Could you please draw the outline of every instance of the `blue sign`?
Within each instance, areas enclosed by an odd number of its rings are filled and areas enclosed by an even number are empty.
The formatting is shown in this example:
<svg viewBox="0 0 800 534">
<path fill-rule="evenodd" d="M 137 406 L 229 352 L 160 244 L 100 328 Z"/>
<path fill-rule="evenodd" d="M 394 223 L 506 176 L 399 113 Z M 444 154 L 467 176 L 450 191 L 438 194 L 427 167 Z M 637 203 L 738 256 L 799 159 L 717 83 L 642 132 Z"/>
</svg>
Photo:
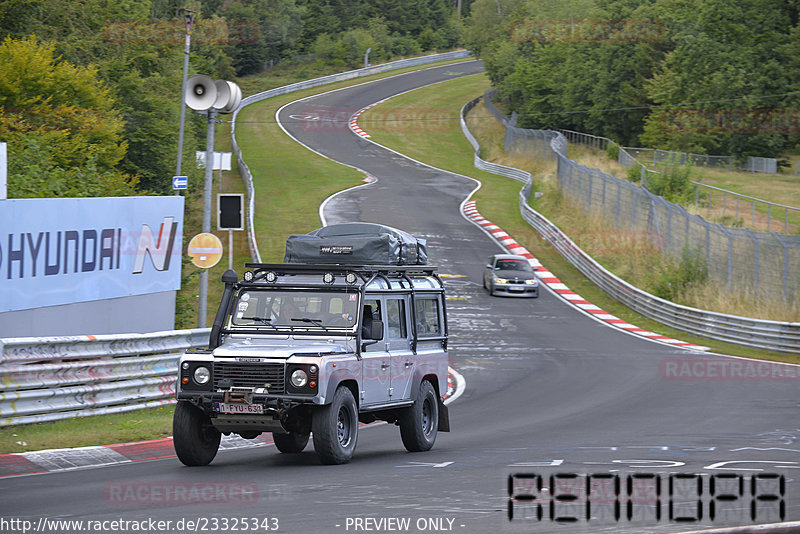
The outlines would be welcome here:
<svg viewBox="0 0 800 534">
<path fill-rule="evenodd" d="M 172 183 L 173 189 L 177 190 L 182 189 L 187 189 L 188 183 L 188 176 L 173 176 Z"/>
</svg>

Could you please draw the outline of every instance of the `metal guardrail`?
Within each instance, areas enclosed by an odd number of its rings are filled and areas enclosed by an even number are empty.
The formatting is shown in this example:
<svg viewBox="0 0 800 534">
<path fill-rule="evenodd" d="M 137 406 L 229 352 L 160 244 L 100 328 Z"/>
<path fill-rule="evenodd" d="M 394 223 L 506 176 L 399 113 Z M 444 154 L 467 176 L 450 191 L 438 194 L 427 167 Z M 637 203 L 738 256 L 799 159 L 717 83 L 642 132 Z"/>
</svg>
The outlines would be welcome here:
<svg viewBox="0 0 800 534">
<path fill-rule="evenodd" d="M 261 263 L 254 227 L 255 193 L 251 171 L 245 162 L 235 137 L 236 131 L 236 120 L 239 112 L 247 106 L 273 97 L 324 85 L 408 67 L 419 66 L 431 63 L 465 58 L 470 56 L 470 52 L 465 50 L 456 51 L 400 60 L 304 81 L 264 91 L 244 98 L 232 117 L 231 132 L 232 149 L 237 159 L 239 172 L 246 186 L 248 199 L 247 218 L 247 224 L 248 240 L 252 261 Z"/>
<path fill-rule="evenodd" d="M 466 114 L 480 101 L 480 96 L 462 107 L 460 121 L 462 131 L 475 150 L 475 166 L 482 170 L 517 180 L 525 184 L 519 193 L 519 206 L 523 218 L 547 240 L 556 250 L 585 276 L 614 298 L 640 314 L 677 329 L 717 340 L 771 350 L 796 353 L 800 351 L 800 323 L 770 321 L 724 314 L 680 305 L 659 298 L 631 285 L 604 268 L 578 246 L 555 225 L 529 205 L 528 201 L 532 188 L 532 176 L 525 171 L 485 161 L 480 158 L 480 145 L 471 133 L 466 123 Z M 559 132 L 552 131 L 551 148 L 552 157 L 566 156 L 566 137 Z"/>
<path fill-rule="evenodd" d="M 111 335 L 0 339 L 0 378 L 2 385 L 0 392 L 0 426 L 41 422 L 100 414 L 116 413 L 161 405 L 174 402 L 178 360 L 183 350 L 208 346 L 209 328 L 139 334 L 115 334 Z"/>
</svg>

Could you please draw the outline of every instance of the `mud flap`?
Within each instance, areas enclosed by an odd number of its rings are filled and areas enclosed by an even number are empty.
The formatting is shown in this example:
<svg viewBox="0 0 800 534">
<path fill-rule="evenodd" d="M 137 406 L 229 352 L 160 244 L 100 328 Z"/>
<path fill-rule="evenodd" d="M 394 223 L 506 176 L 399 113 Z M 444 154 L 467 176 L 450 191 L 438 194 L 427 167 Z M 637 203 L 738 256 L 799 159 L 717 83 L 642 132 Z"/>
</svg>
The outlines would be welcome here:
<svg viewBox="0 0 800 534">
<path fill-rule="evenodd" d="M 450 428 L 448 407 L 444 404 L 442 399 L 438 397 L 438 424 L 437 429 L 441 432 L 450 432 Z"/>
</svg>

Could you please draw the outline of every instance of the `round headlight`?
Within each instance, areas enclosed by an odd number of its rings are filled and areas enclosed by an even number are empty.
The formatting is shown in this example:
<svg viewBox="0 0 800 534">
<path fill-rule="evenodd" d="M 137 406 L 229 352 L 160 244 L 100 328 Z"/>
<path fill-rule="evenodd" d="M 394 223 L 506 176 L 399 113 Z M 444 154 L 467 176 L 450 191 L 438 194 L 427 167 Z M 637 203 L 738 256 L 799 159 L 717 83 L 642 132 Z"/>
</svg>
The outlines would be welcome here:
<svg viewBox="0 0 800 534">
<path fill-rule="evenodd" d="M 296 369 L 291 375 L 290 380 L 292 385 L 296 388 L 300 388 L 306 385 L 307 381 L 307 376 L 306 372 L 301 369 Z"/>
<path fill-rule="evenodd" d="M 209 382 L 211 374 L 208 368 L 203 366 L 200 366 L 195 369 L 193 376 L 194 380 L 197 384 L 203 385 Z"/>
</svg>

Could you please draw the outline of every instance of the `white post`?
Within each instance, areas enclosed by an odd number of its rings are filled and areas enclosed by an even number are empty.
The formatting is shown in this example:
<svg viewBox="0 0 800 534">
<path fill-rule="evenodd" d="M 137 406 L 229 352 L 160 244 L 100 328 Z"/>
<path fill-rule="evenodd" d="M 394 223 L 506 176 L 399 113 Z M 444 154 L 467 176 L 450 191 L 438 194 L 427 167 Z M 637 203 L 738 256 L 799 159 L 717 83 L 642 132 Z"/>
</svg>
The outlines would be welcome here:
<svg viewBox="0 0 800 534">
<path fill-rule="evenodd" d="M 0 142 L 0 200 L 5 200 L 7 197 L 7 146 L 5 142 Z"/>
<path fill-rule="evenodd" d="M 228 268 L 229 270 L 233 270 L 233 230 L 229 229 L 228 232 L 229 236 L 228 245 L 228 259 L 229 257 Z"/>
</svg>

